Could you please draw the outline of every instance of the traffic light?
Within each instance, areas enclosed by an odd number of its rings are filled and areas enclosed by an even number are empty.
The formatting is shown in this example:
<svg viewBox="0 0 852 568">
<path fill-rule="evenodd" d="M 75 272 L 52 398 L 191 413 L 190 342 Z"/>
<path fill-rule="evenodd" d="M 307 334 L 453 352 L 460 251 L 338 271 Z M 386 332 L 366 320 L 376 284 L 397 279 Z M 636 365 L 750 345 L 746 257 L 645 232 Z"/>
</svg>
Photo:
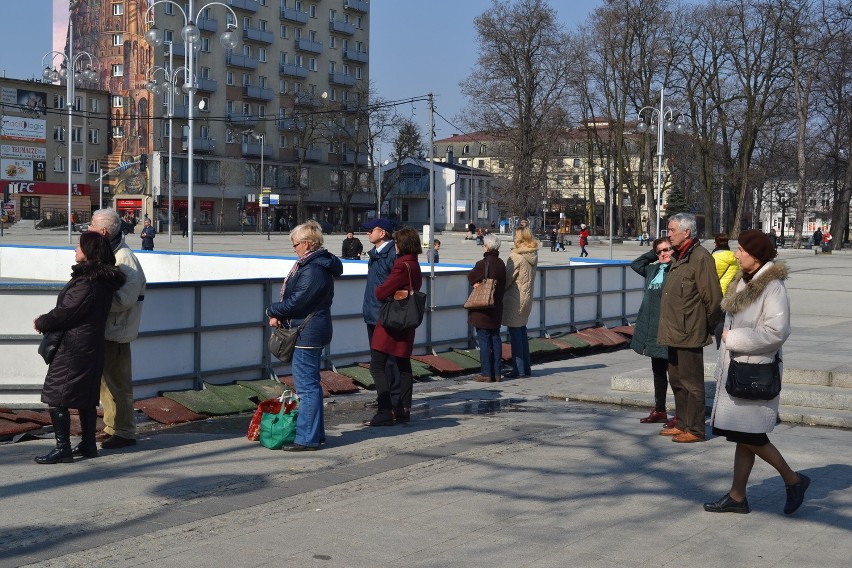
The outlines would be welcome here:
<svg viewBox="0 0 852 568">
<path fill-rule="evenodd" d="M 147 168 L 148 157 L 147 154 L 142 154 L 140 155 L 139 164 L 139 171 L 141 172 L 145 172 Z"/>
</svg>

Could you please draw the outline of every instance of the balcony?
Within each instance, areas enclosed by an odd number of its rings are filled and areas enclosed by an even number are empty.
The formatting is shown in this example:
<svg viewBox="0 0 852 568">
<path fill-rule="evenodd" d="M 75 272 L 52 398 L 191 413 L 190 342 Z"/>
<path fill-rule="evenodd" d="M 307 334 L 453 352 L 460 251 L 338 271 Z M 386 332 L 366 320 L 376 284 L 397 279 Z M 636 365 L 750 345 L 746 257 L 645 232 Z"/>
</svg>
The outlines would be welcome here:
<svg viewBox="0 0 852 568">
<path fill-rule="evenodd" d="M 304 93 L 295 95 L 293 102 L 295 106 L 300 107 L 312 108 L 316 108 L 320 107 L 322 103 L 322 99 L 317 95 L 313 95 Z"/>
<path fill-rule="evenodd" d="M 369 59 L 367 52 L 362 52 L 351 50 L 345 50 L 343 54 L 344 59 L 347 60 L 360 63 L 368 63 Z"/>
<path fill-rule="evenodd" d="M 243 41 L 250 41 L 259 43 L 270 44 L 273 42 L 274 37 L 271 32 L 248 28 L 243 30 Z"/>
<path fill-rule="evenodd" d="M 242 90 L 243 98 L 266 101 L 271 101 L 274 97 L 274 93 L 272 89 L 264 88 L 253 86 L 244 86 Z"/>
<path fill-rule="evenodd" d="M 322 160 L 322 150 L 318 148 L 313 148 L 309 149 L 299 149 L 300 155 L 303 156 L 303 160 L 307 162 L 318 162 Z"/>
<path fill-rule="evenodd" d="M 232 124 L 242 126 L 252 127 L 257 124 L 257 119 L 254 115 L 239 113 L 227 113 L 227 121 Z"/>
<path fill-rule="evenodd" d="M 205 78 L 199 78 L 197 84 L 197 90 L 200 92 L 204 92 L 211 93 L 216 91 L 217 87 L 217 81 L 213 79 Z"/>
<path fill-rule="evenodd" d="M 172 51 L 173 56 L 177 58 L 185 58 L 186 52 L 184 43 L 171 43 L 170 47 Z M 166 50 L 166 61 L 168 56 L 167 57 L 168 52 Z"/>
<path fill-rule="evenodd" d="M 355 34 L 356 30 L 355 26 L 347 22 L 338 20 L 329 20 L 329 29 L 331 32 L 343 34 L 351 36 Z"/>
<path fill-rule="evenodd" d="M 344 0 L 344 9 L 356 12 L 363 13 L 369 13 L 369 4 L 361 0 Z"/>
<path fill-rule="evenodd" d="M 202 31 L 216 33 L 218 30 L 218 21 L 213 19 L 207 18 L 199 18 L 196 24 L 198 28 Z"/>
<path fill-rule="evenodd" d="M 309 17 L 308 13 L 307 13 L 292 9 L 284 8 L 281 11 L 281 19 L 287 21 L 301 24 L 305 24 L 309 21 Z"/>
<path fill-rule="evenodd" d="M 288 131 L 301 130 L 305 125 L 304 121 L 293 117 L 287 118 L 282 118 L 278 120 L 278 129 L 282 131 Z"/>
<path fill-rule="evenodd" d="M 209 154 L 213 152 L 215 147 L 214 141 L 208 138 L 193 137 L 193 149 L 194 153 Z M 186 139 L 183 139 L 181 143 L 183 152 L 188 150 L 188 143 Z"/>
<path fill-rule="evenodd" d="M 309 73 L 307 68 L 292 64 L 280 64 L 279 73 L 282 76 L 286 76 L 298 78 L 303 79 L 307 78 Z"/>
<path fill-rule="evenodd" d="M 173 108 L 172 118 L 188 118 L 188 105 L 179 105 L 175 104 Z"/>
<path fill-rule="evenodd" d="M 247 69 L 254 70 L 258 67 L 258 60 L 248 56 L 240 55 L 230 53 L 226 55 L 226 65 Z"/>
<path fill-rule="evenodd" d="M 354 76 L 343 73 L 329 73 L 329 84 L 339 85 L 343 86 L 350 87 L 355 85 L 355 80 Z"/>
<path fill-rule="evenodd" d="M 260 157 L 262 151 L 264 159 L 271 159 L 275 157 L 275 148 L 268 143 L 261 144 L 260 142 L 242 142 L 241 152 L 243 157 Z"/>
<path fill-rule="evenodd" d="M 227 5 L 228 5 L 236 10 L 241 10 L 253 13 L 257 12 L 259 5 L 256 0 L 226 0 Z"/>
<path fill-rule="evenodd" d="M 357 158 L 355 152 L 347 152 L 342 155 L 342 163 L 346 165 L 351 165 L 366 166 L 368 163 L 368 157 L 366 153 L 362 152 L 357 154 Z"/>
<path fill-rule="evenodd" d="M 295 49 L 301 51 L 313 53 L 317 54 L 321 54 L 323 49 L 322 43 L 305 39 L 296 39 L 295 42 Z"/>
</svg>

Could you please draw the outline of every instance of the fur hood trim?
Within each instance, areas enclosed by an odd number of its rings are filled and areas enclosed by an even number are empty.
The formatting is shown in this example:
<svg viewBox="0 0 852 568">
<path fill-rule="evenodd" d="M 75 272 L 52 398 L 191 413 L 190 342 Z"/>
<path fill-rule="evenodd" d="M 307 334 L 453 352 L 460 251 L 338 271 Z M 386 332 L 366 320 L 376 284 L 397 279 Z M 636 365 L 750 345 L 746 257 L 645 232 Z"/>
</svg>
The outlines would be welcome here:
<svg viewBox="0 0 852 568">
<path fill-rule="evenodd" d="M 81 278 L 92 280 L 100 279 L 104 281 L 110 289 L 114 291 L 119 289 L 124 284 L 126 277 L 116 265 L 105 265 L 99 262 L 91 262 L 85 261 L 72 266 L 72 279 Z"/>
<path fill-rule="evenodd" d="M 741 290 L 736 290 L 743 276 L 742 270 L 738 271 L 728 290 L 727 294 L 721 302 L 721 309 L 728 313 L 737 313 L 745 309 L 758 299 L 772 281 L 778 280 L 783 281 L 787 279 L 789 270 L 784 262 L 779 261 L 768 263 L 761 268 L 756 276 Z"/>
</svg>

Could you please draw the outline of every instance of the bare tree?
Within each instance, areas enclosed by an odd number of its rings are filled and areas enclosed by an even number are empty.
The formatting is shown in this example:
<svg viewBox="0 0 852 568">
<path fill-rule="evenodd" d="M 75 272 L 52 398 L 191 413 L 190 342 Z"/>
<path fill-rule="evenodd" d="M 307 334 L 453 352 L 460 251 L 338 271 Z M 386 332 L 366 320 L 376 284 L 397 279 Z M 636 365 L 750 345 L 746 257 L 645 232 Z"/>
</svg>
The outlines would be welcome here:
<svg viewBox="0 0 852 568">
<path fill-rule="evenodd" d="M 504 139 L 507 149 L 507 162 L 511 164 L 509 190 L 504 193 L 504 205 L 512 215 L 526 215 L 540 204 L 546 185 L 547 164 L 554 154 L 567 125 L 566 94 L 570 88 L 569 73 L 572 64 L 567 52 L 568 37 L 557 27 L 555 11 L 543 0 L 520 0 L 512 6 L 508 1 L 493 0 L 492 7 L 474 20 L 480 53 L 475 70 L 459 85 L 470 101 L 470 108 L 463 120 L 471 130 L 488 132 Z"/>
<path fill-rule="evenodd" d="M 221 201 L 217 218 L 216 227 L 217 233 L 223 233 L 225 230 L 225 199 L 226 189 L 232 185 L 245 182 L 245 166 L 242 161 L 228 160 L 218 160 L 218 183 L 221 194 Z"/>
</svg>

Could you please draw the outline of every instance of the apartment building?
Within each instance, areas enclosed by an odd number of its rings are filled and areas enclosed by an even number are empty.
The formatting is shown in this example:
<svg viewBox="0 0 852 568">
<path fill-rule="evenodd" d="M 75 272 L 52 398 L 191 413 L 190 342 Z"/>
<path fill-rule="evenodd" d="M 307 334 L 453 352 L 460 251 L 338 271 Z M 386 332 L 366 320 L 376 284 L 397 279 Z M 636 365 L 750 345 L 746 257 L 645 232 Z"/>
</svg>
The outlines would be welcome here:
<svg viewBox="0 0 852 568">
<path fill-rule="evenodd" d="M 369 77 L 369 3 L 361 0 L 221 0 L 226 6 L 206 0 L 156 3 L 149 11 L 147 0 L 82 0 L 71 17 L 78 28 L 87 30 L 78 48 L 96 50 L 101 61 L 101 72 L 111 96 L 111 167 L 148 153 L 150 169 L 145 188 L 126 184 L 126 173 L 109 180 L 117 209 L 150 214 L 164 226 L 170 221 L 174 225 L 187 216 L 189 170 L 192 166 L 195 231 L 236 230 L 242 223 L 264 229 L 268 218 L 274 228 L 312 218 L 341 226 L 361 222 L 375 206 L 363 133 L 367 123 L 358 116 L 367 104 Z M 197 27 L 198 37 L 194 44 L 186 44 L 181 32 L 188 20 Z M 219 41 L 229 29 L 235 31 L 239 42 L 231 49 Z M 152 45 L 145 37 L 153 24 L 163 43 Z M 172 220 L 168 219 L 169 172 L 171 176 Z M 170 107 L 165 87 L 170 85 L 177 92 Z M 189 165 L 190 135 L 194 157 Z M 160 87 L 154 92 L 148 88 L 152 81 Z M 188 125 L 192 100 L 192 133 Z M 191 56 L 194 78 L 188 77 Z"/>
<path fill-rule="evenodd" d="M 2 190 L 4 215 L 8 221 L 45 219 L 56 224 L 67 223 L 68 195 L 68 171 L 70 167 L 72 209 L 80 221 L 87 220 L 93 207 L 97 206 L 99 195 L 98 174 L 108 153 L 109 95 L 105 91 L 77 88 L 73 103 L 71 129 L 69 133 L 66 87 L 45 82 L 0 78 L 0 186 Z M 71 148 L 71 163 L 67 162 L 69 144 Z"/>
</svg>

